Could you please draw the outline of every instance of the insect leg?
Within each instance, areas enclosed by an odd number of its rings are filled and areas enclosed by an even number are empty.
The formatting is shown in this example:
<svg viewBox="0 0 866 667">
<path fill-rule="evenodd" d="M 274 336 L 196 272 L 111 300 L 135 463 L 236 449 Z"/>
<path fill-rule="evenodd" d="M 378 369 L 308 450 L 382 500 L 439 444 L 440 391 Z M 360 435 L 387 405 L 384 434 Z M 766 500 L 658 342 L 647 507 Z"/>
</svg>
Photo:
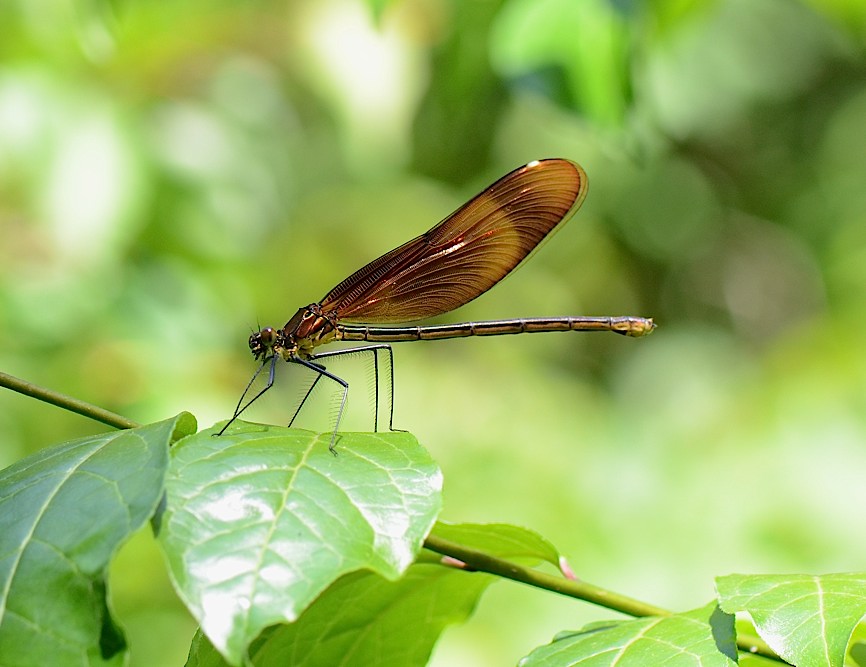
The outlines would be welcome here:
<svg viewBox="0 0 866 667">
<path fill-rule="evenodd" d="M 329 446 L 329 450 L 336 456 L 335 444 L 340 422 L 342 418 L 347 399 L 349 386 L 347 382 L 341 378 L 329 372 L 321 365 L 299 357 L 295 357 L 288 360 L 292 363 L 296 363 L 305 367 L 319 374 L 320 377 L 324 376 L 339 384 L 342 388 L 342 397 L 338 413 L 332 434 Z M 314 384 L 319 380 L 317 379 Z"/>
<path fill-rule="evenodd" d="M 276 355 L 272 355 L 264 359 L 260 367 L 255 372 L 242 394 L 235 409 L 232 417 L 222 428 L 219 432 L 214 435 L 218 436 L 222 435 L 226 430 L 244 411 L 273 386 L 275 377 Z M 270 361 L 270 365 L 268 375 L 268 379 L 264 388 L 244 404 L 244 400 L 256 380 Z"/>
<path fill-rule="evenodd" d="M 326 352 L 311 356 L 309 360 L 316 360 L 331 357 L 365 353 L 372 353 L 374 362 L 374 430 L 378 432 L 379 396 L 379 368 L 378 353 L 385 350 L 388 355 L 389 379 L 388 387 L 389 391 L 389 430 L 393 431 L 393 419 L 394 407 L 393 403 L 394 389 L 394 374 L 393 353 L 390 345 L 384 344 L 366 346 Z"/>
</svg>

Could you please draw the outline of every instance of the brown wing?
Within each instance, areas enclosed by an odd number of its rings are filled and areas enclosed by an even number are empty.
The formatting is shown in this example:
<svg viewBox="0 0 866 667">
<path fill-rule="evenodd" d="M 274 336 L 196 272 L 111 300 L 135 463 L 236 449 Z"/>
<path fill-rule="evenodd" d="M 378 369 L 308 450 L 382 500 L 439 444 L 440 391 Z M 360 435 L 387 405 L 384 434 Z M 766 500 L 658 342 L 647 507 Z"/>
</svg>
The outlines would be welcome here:
<svg viewBox="0 0 866 667">
<path fill-rule="evenodd" d="M 586 194 L 587 178 L 580 166 L 568 160 L 550 159 L 530 163 L 504 176 L 427 232 L 368 264 L 334 288 L 321 302 L 324 312 L 336 314 L 339 320 L 372 323 L 401 323 L 424 319 L 451 311 L 479 296 L 501 280 L 518 265 L 562 222 L 578 209 Z"/>
</svg>

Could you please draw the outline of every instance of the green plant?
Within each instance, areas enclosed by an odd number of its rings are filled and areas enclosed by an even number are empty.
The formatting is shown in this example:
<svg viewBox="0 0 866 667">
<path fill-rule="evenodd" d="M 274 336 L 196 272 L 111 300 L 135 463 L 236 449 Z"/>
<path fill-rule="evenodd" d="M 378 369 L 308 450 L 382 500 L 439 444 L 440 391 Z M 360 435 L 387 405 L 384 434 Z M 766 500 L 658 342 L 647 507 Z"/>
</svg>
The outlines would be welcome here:
<svg viewBox="0 0 866 667">
<path fill-rule="evenodd" d="M 200 627 L 191 644 L 188 665 L 424 665 L 445 626 L 467 620 L 487 586 L 504 578 L 629 614 L 634 620 L 606 620 L 558 635 L 549 645 L 528 650 L 521 666 L 560 665 L 736 664 L 739 654 L 798 665 L 842 665 L 851 634 L 866 610 L 866 574 L 794 575 L 730 575 L 716 579 L 717 598 L 698 609 L 675 614 L 576 579 L 553 545 L 531 530 L 503 524 L 446 524 L 435 521 L 441 506 L 442 473 L 424 448 L 409 433 L 342 433 L 337 458 L 328 453 L 327 435 L 242 422 L 217 439 L 212 428 L 197 432 L 195 420 L 189 413 L 140 428 L 121 418 L 5 377 L 2 383 L 125 429 L 49 447 L 0 472 L 0 661 L 4 665 L 123 665 L 127 650 L 123 633 L 114 621 L 106 591 L 106 573 L 115 552 L 130 534 L 150 520 L 177 592 Z M 765 643 L 734 623 L 736 612 L 748 612 Z M 857 665 L 859 646 L 855 644 L 850 657 Z"/>
</svg>

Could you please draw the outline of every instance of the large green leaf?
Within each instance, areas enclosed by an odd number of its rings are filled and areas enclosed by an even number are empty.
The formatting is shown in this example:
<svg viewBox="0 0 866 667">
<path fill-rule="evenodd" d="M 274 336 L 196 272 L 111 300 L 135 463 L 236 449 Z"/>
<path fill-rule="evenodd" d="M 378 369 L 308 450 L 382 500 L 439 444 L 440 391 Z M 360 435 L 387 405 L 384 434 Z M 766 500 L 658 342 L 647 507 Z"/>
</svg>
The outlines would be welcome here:
<svg viewBox="0 0 866 667">
<path fill-rule="evenodd" d="M 250 659 L 255 667 L 275 667 L 285 665 L 296 667 L 324 667 L 339 664 L 389 667 L 396 665 L 407 667 L 426 664 L 436 640 L 446 626 L 464 621 L 474 608 L 481 593 L 496 578 L 490 575 L 471 574 L 434 564 L 412 565 L 400 580 L 391 582 L 369 572 L 354 572 L 339 579 L 308 608 L 296 622 L 267 628 L 250 648 Z M 215 650 L 200 638 L 192 650 L 188 667 L 226 667 Z"/>
<path fill-rule="evenodd" d="M 614 666 L 619 667 L 644 667 L 648 665 L 664 665 L 668 667 L 731 667 L 736 664 L 737 655 L 734 628 L 734 616 L 724 613 L 713 603 L 702 608 L 685 613 L 636 619 L 628 621 L 593 624 L 576 633 L 563 633 L 550 644 L 539 648 L 519 662 L 520 667 Z"/>
<path fill-rule="evenodd" d="M 296 667 L 311 667 L 344 664 L 389 667 L 396 665 L 403 667 L 426 664 L 436 641 L 447 626 L 465 621 L 474 609 L 482 593 L 498 577 L 442 565 L 440 555 L 425 551 L 403 577 L 393 582 L 368 572 L 357 572 L 344 576 L 331 586 L 293 623 L 268 628 L 250 647 L 250 658 L 255 667 L 274 667 L 291 664 Z M 533 561 L 550 560 L 556 564 L 555 552 L 548 542 L 530 530 L 502 524 L 437 524 L 432 532 L 441 537 L 498 557 Z M 188 667 L 225 667 L 226 663 L 200 633 L 193 644 Z"/>
<path fill-rule="evenodd" d="M 177 590 L 211 642 L 231 665 L 240 664 L 250 643 L 269 625 L 295 620 L 321 592 L 346 573 L 366 569 L 393 580 L 401 575 L 412 562 L 441 507 L 441 473 L 426 451 L 407 433 L 341 434 L 336 457 L 328 451 L 328 434 L 241 423 L 226 436 L 214 437 L 207 430 L 175 446 L 167 484 L 167 505 L 159 534 Z"/>
<path fill-rule="evenodd" d="M 843 665 L 845 649 L 855 627 L 866 613 L 866 573 L 807 575 L 730 575 L 717 578 L 716 583 L 721 608 L 730 613 L 744 611 L 750 614 L 759 634 L 775 652 L 791 664 L 809 666 L 825 665 L 835 667 Z"/>
<path fill-rule="evenodd" d="M 195 420 L 187 414 L 145 427 L 80 439 L 41 451 L 0 472 L 0 662 L 6 667 L 21 665 L 54 665 L 73 666 L 122 664 L 126 645 L 123 636 L 112 620 L 107 605 L 105 576 L 108 563 L 120 544 L 152 516 L 162 496 L 170 441 L 195 430 Z"/>
</svg>

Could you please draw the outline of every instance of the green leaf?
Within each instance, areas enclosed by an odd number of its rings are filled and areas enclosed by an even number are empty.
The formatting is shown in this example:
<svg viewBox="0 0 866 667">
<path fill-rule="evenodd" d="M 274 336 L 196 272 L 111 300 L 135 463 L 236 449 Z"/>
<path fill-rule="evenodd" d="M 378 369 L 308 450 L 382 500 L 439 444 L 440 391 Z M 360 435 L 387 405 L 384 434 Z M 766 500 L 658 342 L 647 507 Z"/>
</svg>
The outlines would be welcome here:
<svg viewBox="0 0 866 667">
<path fill-rule="evenodd" d="M 411 564 L 440 509 L 442 476 L 427 452 L 407 433 L 341 434 L 336 457 L 327 450 L 330 435 L 243 423 L 223 437 L 212 437 L 208 430 L 176 445 L 167 481 L 167 504 L 159 535 L 175 586 L 202 629 L 229 664 L 240 664 L 250 644 L 266 626 L 296 619 L 316 597 L 342 575 L 364 568 L 395 580 Z"/>
<path fill-rule="evenodd" d="M 558 568 L 562 565 L 562 558 L 554 546 L 547 540 L 532 530 L 508 524 L 451 524 L 443 522 L 437 522 L 430 534 L 440 538 L 458 543 L 466 547 L 485 552 L 496 557 L 523 561 L 528 560 L 533 562 L 546 561 Z"/>
<path fill-rule="evenodd" d="M 807 575 L 730 575 L 717 578 L 716 583 L 721 608 L 730 613 L 744 611 L 749 613 L 759 634 L 776 653 L 790 663 L 801 665 L 826 665 L 834 667 L 843 665 L 846 646 L 854 628 L 866 613 L 866 573 Z"/>
<path fill-rule="evenodd" d="M 852 660 L 858 667 L 862 667 L 866 666 L 866 644 L 861 642 L 857 642 L 852 645 L 850 652 L 850 656 Z"/>
<path fill-rule="evenodd" d="M 392 582 L 368 572 L 353 573 L 340 578 L 293 623 L 269 628 L 250 646 L 250 657 L 254 665 L 261 667 L 291 664 L 296 666 L 331 665 L 350 660 L 351 664 L 388 667 L 426 664 L 435 643 L 447 626 L 465 621 L 472 613 L 482 593 L 498 577 L 442 565 L 440 555 L 425 551 L 400 580 Z M 499 557 L 558 563 L 558 556 L 552 545 L 532 531 L 504 524 L 446 524 L 438 522 L 431 534 Z M 199 633 L 193 643 L 187 667 L 222 667 L 226 665 L 214 648 Z"/>
<path fill-rule="evenodd" d="M 668 667 L 730 667 L 736 664 L 737 657 L 734 628 L 734 617 L 721 611 L 713 602 L 702 608 L 685 613 L 604 624 L 595 623 L 578 632 L 561 634 L 551 644 L 537 649 L 519 662 L 520 667 L 550 667 L 615 665 L 619 667 L 643 667 L 647 665 L 664 665 Z"/>
<path fill-rule="evenodd" d="M 415 564 L 397 581 L 391 582 L 368 572 L 357 572 L 342 577 L 315 601 L 295 623 L 268 628 L 250 648 L 250 658 L 256 667 L 267 667 L 290 664 L 296 667 L 343 664 L 390 667 L 396 666 L 426 665 L 436 640 L 447 625 L 464 621 L 471 613 L 484 589 L 495 580 L 493 576 L 466 572 L 434 564 Z M 223 667 L 225 663 L 216 659 L 214 650 L 202 642 L 191 655 L 188 667 Z"/>
<path fill-rule="evenodd" d="M 172 419 L 140 428 L 79 439 L 40 451 L 0 472 L 0 655 L 4 666 L 42 664 L 72 666 L 122 664 L 126 646 L 124 637 L 112 620 L 107 604 L 105 576 L 109 561 L 120 545 L 152 516 L 162 496 L 170 441 L 195 430 L 195 420 L 187 412 Z"/>
</svg>

